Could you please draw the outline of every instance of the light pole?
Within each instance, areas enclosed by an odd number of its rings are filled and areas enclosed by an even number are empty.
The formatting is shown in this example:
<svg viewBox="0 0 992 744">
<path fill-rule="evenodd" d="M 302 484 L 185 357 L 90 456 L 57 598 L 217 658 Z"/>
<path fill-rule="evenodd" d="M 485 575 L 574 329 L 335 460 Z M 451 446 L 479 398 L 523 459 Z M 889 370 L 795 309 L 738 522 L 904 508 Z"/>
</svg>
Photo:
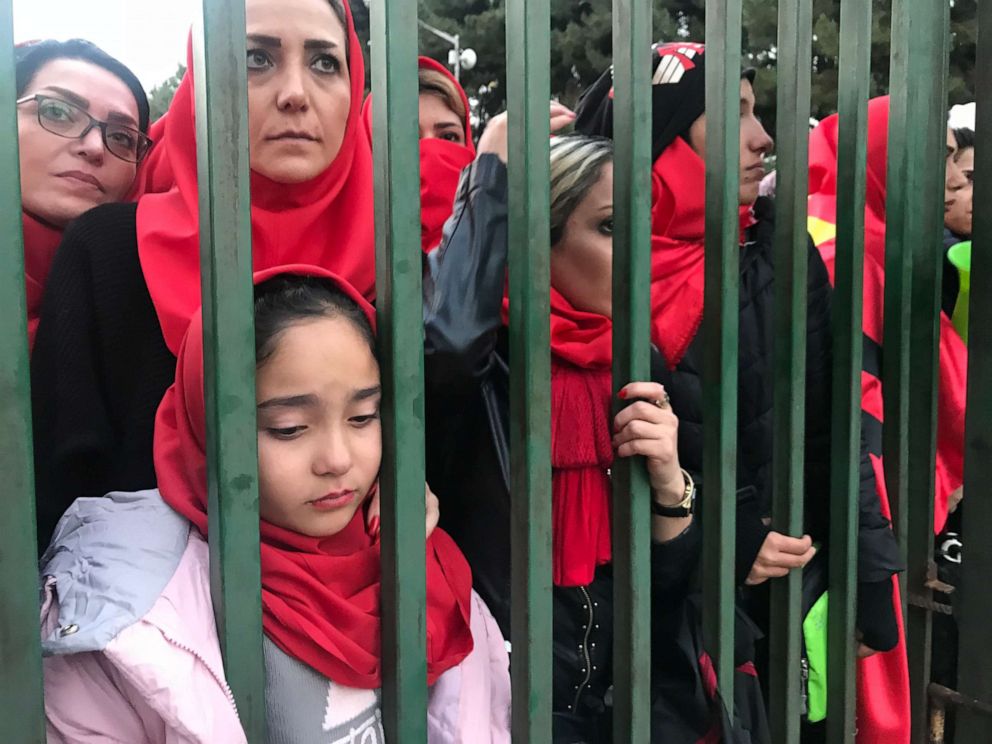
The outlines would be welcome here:
<svg viewBox="0 0 992 744">
<path fill-rule="evenodd" d="M 462 70 L 470 70 L 474 68 L 477 62 L 477 54 L 472 48 L 463 49 L 460 44 L 460 36 L 456 34 L 449 34 L 418 19 L 418 23 L 421 27 L 452 45 L 453 49 L 449 50 L 447 64 L 453 68 L 455 80 L 460 82 L 460 74 Z M 363 0 L 365 7 L 370 8 L 372 0 Z"/>
</svg>

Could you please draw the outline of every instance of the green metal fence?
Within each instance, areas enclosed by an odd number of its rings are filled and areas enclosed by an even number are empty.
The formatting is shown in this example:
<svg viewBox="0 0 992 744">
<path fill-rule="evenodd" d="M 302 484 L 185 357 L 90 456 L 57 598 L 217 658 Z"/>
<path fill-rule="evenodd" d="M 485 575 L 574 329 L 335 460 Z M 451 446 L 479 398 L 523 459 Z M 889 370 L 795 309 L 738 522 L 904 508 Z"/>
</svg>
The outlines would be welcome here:
<svg viewBox="0 0 992 744">
<path fill-rule="evenodd" d="M 992 209 L 976 209 L 974 225 L 966 482 L 969 501 L 961 608 L 960 692 L 935 690 L 928 684 L 936 360 L 948 5 L 944 0 L 893 0 L 885 349 L 885 458 L 896 529 L 910 566 L 904 578 L 913 706 L 913 742 L 927 742 L 927 698 L 960 706 L 959 742 L 986 742 L 992 698 L 992 648 L 985 636 L 992 609 L 985 573 L 992 568 L 992 502 L 981 497 L 992 481 L 992 301 Z M 257 516 L 246 97 L 243 0 L 203 0 L 203 21 L 194 32 L 197 102 L 213 593 L 226 669 L 250 743 L 265 742 Z M 399 527 L 423 522 L 424 424 L 417 150 L 416 2 L 380 0 L 372 3 L 372 63 L 380 341 L 384 362 L 383 579 L 384 723 L 389 741 L 415 744 L 426 740 L 425 582 L 422 532 Z M 548 742 L 551 728 L 551 662 L 548 168 L 549 0 L 506 0 L 510 177 L 511 388 L 514 742 Z M 707 230 L 704 394 L 705 398 L 704 635 L 725 699 L 733 699 L 733 566 L 736 498 L 738 81 L 741 64 L 741 0 L 707 0 Z M 45 741 L 38 618 L 30 406 L 12 55 L 11 2 L 0 2 L 0 191 L 0 234 L 7 235 L 0 256 L 0 463 L 5 508 L 0 560 L 0 742 L 18 744 Z M 829 639 L 830 653 L 829 742 L 854 742 L 854 622 L 860 408 L 863 216 L 871 8 L 869 0 L 841 2 L 840 129 L 834 361 Z M 778 325 L 773 526 L 798 535 L 802 522 L 807 124 L 809 113 L 812 0 L 779 0 L 778 84 L 779 214 L 776 242 Z M 647 377 L 650 192 L 650 81 L 645 63 L 652 38 L 650 0 L 614 0 L 615 100 L 614 381 Z M 650 665 L 649 491 L 642 466 L 625 462 L 614 469 L 615 654 L 615 742 L 648 742 Z M 799 741 L 799 574 L 773 585 L 770 713 L 775 743 Z M 981 0 L 976 86 L 978 98 L 975 205 L 992 205 L 992 0 Z"/>
</svg>

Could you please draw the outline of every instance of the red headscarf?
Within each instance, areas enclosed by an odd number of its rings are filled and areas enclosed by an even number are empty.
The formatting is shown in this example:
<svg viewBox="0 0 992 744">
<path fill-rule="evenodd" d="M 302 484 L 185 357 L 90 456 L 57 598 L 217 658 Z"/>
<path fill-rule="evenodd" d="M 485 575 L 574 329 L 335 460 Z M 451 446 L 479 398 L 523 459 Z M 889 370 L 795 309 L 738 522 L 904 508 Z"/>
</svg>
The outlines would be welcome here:
<svg viewBox="0 0 992 744">
<path fill-rule="evenodd" d="M 29 348 L 33 348 L 33 344 L 39 321 L 44 288 L 55 254 L 63 235 L 62 231 L 47 225 L 25 212 L 22 212 L 22 219 L 24 246 L 24 256 Z"/>
<path fill-rule="evenodd" d="M 461 172 L 475 157 L 476 152 L 472 137 L 472 132 L 469 115 L 470 109 L 465 91 L 444 65 L 428 57 L 418 57 L 418 69 L 435 71 L 448 78 L 460 95 L 465 113 L 464 122 L 465 145 L 434 138 L 420 139 L 420 190 L 422 241 L 422 250 L 426 254 L 440 243 L 444 224 L 452 213 L 454 199 Z M 372 94 L 365 101 L 362 114 L 369 141 L 372 137 Z"/>
<path fill-rule="evenodd" d="M 261 568 L 264 633 L 284 651 L 334 681 L 350 687 L 377 688 L 381 683 L 380 623 L 380 543 L 365 531 L 364 509 L 358 509 L 352 521 L 340 533 L 324 539 L 313 538 L 261 521 Z M 159 409 L 155 429 L 154 456 L 158 484 L 164 500 L 194 524 L 205 537 L 208 533 L 202 326 L 202 315 L 196 312 L 180 349 L 175 384 L 168 390 Z M 470 610 L 471 574 L 467 562 L 450 537 L 436 528 L 427 542 L 427 630 L 428 684 L 432 684 L 441 673 L 459 663 L 471 651 Z M 285 266 L 255 274 L 256 284 L 284 272 L 329 278 L 362 308 L 374 324 L 374 310 L 350 284 L 324 270 L 306 266 Z"/>
<path fill-rule="evenodd" d="M 653 185 L 651 275 L 652 340 L 662 353 L 670 367 L 674 368 L 682 358 L 699 329 L 703 317 L 705 234 L 705 163 L 684 139 L 676 137 L 653 164 L 652 175 Z M 754 220 L 750 206 L 742 206 L 739 211 L 741 237 Z"/>
<path fill-rule="evenodd" d="M 351 104 L 341 148 L 333 163 L 318 177 L 301 184 L 279 184 L 255 172 L 251 173 L 251 214 L 254 270 L 291 263 L 303 263 L 327 268 L 347 279 L 366 299 L 375 296 L 373 184 L 371 150 L 364 127 L 359 122 L 364 83 L 364 66 L 361 44 L 355 32 L 347 2 Z M 164 193 L 149 193 L 139 201 L 137 220 L 139 256 L 145 278 L 168 348 L 176 354 L 191 317 L 200 305 L 198 198 L 192 57 L 165 120 L 157 153 L 145 179 L 153 191 L 172 181 L 173 185 Z"/>
<path fill-rule="evenodd" d="M 886 193 L 889 99 L 884 97 L 869 101 L 868 118 L 864 267 L 863 334 L 880 346 L 883 341 Z M 910 714 L 909 681 L 897 577 L 893 577 L 893 603 L 899 629 L 899 643 L 893 650 L 860 660 L 857 711 L 860 741 L 908 741 Z M 966 349 L 947 318 L 941 312 L 935 515 L 935 531 L 940 532 L 946 521 L 948 495 L 962 483 L 964 410 L 967 361 Z M 825 262 L 832 283 L 835 279 L 837 168 L 839 117 L 835 115 L 822 121 L 810 137 L 810 178 L 809 223 L 811 234 Z M 869 371 L 862 371 L 862 409 L 879 421 L 883 421 L 883 382 Z M 881 457 L 871 454 L 877 489 L 883 512 L 890 515 Z"/>
<path fill-rule="evenodd" d="M 883 340 L 887 151 L 889 108 L 889 97 L 881 97 L 868 102 L 868 144 L 866 188 L 863 329 L 865 335 L 881 347 Z M 946 316 L 940 313 L 938 429 L 936 472 L 935 529 L 939 534 L 946 521 L 948 496 L 963 483 L 964 416 L 966 392 L 967 350 Z M 836 225 L 837 159 L 839 118 L 835 115 L 824 120 L 810 136 L 810 187 L 809 210 L 811 232 L 825 262 L 832 282 L 834 277 L 836 245 L 835 241 Z M 883 422 L 883 397 L 882 380 L 867 373 L 862 374 L 863 410 Z M 879 489 L 884 490 L 880 459 L 876 459 Z"/>
</svg>

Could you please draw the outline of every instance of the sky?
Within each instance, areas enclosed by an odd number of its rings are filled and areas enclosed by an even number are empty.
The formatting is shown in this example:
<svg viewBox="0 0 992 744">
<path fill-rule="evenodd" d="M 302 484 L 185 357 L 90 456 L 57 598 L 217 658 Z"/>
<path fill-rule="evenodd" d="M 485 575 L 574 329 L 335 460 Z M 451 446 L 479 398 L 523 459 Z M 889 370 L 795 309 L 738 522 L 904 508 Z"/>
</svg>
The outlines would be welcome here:
<svg viewBox="0 0 992 744">
<path fill-rule="evenodd" d="M 131 68 L 148 90 L 174 74 L 180 62 L 185 62 L 186 39 L 200 0 L 43 0 L 13 0 L 15 42 L 46 38 L 64 39 L 79 37 L 93 42 Z"/>
</svg>

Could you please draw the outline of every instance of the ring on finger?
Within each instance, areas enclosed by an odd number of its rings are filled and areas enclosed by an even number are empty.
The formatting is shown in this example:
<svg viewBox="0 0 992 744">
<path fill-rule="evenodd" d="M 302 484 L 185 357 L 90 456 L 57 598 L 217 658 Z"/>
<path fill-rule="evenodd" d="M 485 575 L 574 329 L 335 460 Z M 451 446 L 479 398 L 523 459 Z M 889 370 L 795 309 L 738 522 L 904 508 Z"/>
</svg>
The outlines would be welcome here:
<svg viewBox="0 0 992 744">
<path fill-rule="evenodd" d="M 656 407 L 663 409 L 670 406 L 670 397 L 666 390 L 665 392 L 664 390 L 662 399 L 657 399 L 653 402 Z"/>
</svg>

